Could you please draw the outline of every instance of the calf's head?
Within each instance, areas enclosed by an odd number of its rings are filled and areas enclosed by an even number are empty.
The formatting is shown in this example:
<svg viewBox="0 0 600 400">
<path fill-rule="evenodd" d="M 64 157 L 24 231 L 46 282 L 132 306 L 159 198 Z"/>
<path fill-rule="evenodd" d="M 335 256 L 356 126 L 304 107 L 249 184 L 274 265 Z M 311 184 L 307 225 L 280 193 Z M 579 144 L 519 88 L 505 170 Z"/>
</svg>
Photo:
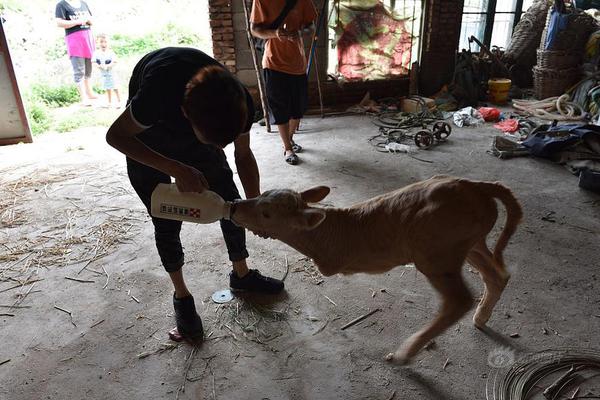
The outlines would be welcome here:
<svg viewBox="0 0 600 400">
<path fill-rule="evenodd" d="M 328 195 L 330 188 L 323 186 L 319 186 L 299 193 L 291 190 L 274 190 L 268 191 L 253 199 L 244 200 L 237 203 L 231 218 L 237 224 L 257 233 L 262 233 L 274 238 L 280 237 L 282 233 L 287 233 L 294 230 L 310 230 L 318 226 L 326 218 L 326 213 L 322 209 L 310 207 L 307 203 L 315 203 L 320 201 Z"/>
</svg>

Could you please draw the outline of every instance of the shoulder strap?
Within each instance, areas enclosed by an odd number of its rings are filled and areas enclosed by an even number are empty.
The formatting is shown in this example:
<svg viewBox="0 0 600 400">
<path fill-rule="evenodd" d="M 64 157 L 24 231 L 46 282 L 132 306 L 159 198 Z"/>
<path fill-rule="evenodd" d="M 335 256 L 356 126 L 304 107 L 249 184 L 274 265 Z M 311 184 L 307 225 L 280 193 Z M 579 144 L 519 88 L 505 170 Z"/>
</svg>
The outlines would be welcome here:
<svg viewBox="0 0 600 400">
<path fill-rule="evenodd" d="M 269 26 L 270 29 L 277 29 L 282 23 L 289 13 L 295 6 L 297 2 L 297 0 L 286 0 L 286 1 L 285 5 L 280 14 Z"/>
</svg>

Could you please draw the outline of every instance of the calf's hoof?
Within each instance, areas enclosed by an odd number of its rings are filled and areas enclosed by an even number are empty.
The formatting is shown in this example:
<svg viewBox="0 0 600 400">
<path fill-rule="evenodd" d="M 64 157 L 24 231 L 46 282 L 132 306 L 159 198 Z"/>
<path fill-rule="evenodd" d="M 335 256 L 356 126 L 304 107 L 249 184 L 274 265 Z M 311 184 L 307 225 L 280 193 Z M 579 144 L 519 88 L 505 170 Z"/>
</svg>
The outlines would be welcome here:
<svg viewBox="0 0 600 400">
<path fill-rule="evenodd" d="M 476 313 L 473 318 L 473 323 L 476 328 L 481 330 L 485 329 L 486 325 L 487 321 L 488 323 L 489 318 L 486 318 Z"/>
<path fill-rule="evenodd" d="M 390 353 L 385 356 L 385 360 L 390 362 L 396 365 L 403 366 L 408 365 L 411 361 L 411 359 L 407 357 L 403 356 L 396 355 L 395 353 Z"/>
</svg>

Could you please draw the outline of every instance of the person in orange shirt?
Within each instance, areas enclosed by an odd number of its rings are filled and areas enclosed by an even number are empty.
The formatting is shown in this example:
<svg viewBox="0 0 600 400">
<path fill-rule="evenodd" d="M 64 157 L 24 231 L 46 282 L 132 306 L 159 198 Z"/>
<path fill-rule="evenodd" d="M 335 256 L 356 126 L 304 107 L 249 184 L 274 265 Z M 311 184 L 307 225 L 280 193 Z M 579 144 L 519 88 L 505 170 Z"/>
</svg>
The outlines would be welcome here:
<svg viewBox="0 0 600 400">
<path fill-rule="evenodd" d="M 250 19 L 251 25 L 251 33 L 256 37 L 267 40 L 262 61 L 265 77 L 266 91 L 269 107 L 269 117 L 272 124 L 277 125 L 284 147 L 284 157 L 286 162 L 291 165 L 297 165 L 299 161 L 297 154 L 301 151 L 302 147 L 294 142 L 293 136 L 307 107 L 308 99 L 307 59 L 305 54 L 303 36 L 314 33 L 314 22 L 317 16 L 317 12 L 311 0 L 254 0 Z M 279 26 L 273 29 L 272 25 L 288 2 L 295 2 Z"/>
</svg>

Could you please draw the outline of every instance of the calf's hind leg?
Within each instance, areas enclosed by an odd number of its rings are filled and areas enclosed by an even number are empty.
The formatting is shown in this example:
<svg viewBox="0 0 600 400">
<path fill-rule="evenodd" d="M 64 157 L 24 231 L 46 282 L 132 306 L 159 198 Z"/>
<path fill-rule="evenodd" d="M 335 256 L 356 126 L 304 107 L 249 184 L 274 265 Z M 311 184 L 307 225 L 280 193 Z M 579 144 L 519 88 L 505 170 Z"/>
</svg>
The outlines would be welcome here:
<svg viewBox="0 0 600 400">
<path fill-rule="evenodd" d="M 503 265 L 501 265 L 494 259 L 492 254 L 485 243 L 479 243 L 471 249 L 467 256 L 468 262 L 479 271 L 485 286 L 484 294 L 477 308 L 473 318 L 474 325 L 478 328 L 483 328 L 489 319 L 497 302 L 500 298 L 504 289 L 509 281 L 510 275 Z"/>
<path fill-rule="evenodd" d="M 439 293 L 441 297 L 441 303 L 439 311 L 434 320 L 428 325 L 407 339 L 397 351 L 386 356 L 386 360 L 401 364 L 406 364 L 429 342 L 455 323 L 469 311 L 473 303 L 473 298 L 460 273 L 461 261 L 456 269 L 458 272 L 435 275 L 427 277 L 431 284 Z M 444 269 L 448 269 L 446 265 Z"/>
</svg>

